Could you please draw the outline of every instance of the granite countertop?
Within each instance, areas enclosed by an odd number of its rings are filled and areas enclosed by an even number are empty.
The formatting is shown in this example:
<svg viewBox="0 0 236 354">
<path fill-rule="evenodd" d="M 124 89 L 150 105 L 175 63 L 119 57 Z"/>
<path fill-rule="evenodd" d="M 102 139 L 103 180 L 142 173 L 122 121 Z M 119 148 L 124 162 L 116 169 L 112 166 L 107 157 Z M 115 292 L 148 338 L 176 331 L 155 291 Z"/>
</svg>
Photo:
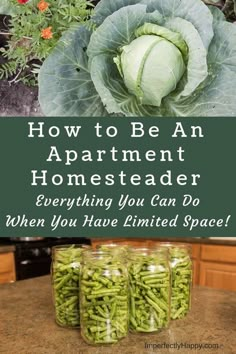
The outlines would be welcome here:
<svg viewBox="0 0 236 354">
<path fill-rule="evenodd" d="M 193 354 L 197 353 L 218 354 L 235 354 L 236 342 L 236 297 L 234 292 L 223 291 L 205 288 L 197 288 L 193 289 L 192 310 L 185 319 L 171 322 L 169 329 L 156 334 L 130 334 L 126 338 L 116 345 L 95 347 L 87 345 L 82 339 L 79 330 L 59 328 L 55 323 L 50 281 L 50 276 L 21 281 L 11 284 L 0 285 L 0 335 L 1 339 L 0 354 L 121 354 L 141 354 L 166 353 Z M 168 344 L 176 345 L 175 343 L 188 345 L 193 344 L 199 344 L 208 346 L 219 345 L 218 349 L 209 349 L 193 350 L 189 348 L 173 349 L 160 349 L 149 346 L 158 344 L 164 347 Z"/>
</svg>

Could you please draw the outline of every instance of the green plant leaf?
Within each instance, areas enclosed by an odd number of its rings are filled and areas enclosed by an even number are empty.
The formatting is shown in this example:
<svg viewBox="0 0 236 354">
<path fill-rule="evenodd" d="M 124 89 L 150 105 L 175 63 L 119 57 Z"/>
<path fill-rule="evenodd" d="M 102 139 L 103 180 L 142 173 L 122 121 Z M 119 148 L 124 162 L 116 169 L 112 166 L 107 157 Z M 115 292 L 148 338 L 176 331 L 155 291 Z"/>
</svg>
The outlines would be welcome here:
<svg viewBox="0 0 236 354">
<path fill-rule="evenodd" d="M 52 53 L 45 61 L 40 69 L 39 80 L 39 100 L 44 114 L 48 116 L 99 116 L 108 115 L 102 103 L 100 98 L 95 89 L 88 70 L 88 65 L 86 51 L 91 34 L 83 25 L 78 27 L 65 33 Z"/>
<path fill-rule="evenodd" d="M 0 14 L 5 15 L 9 15 L 11 16 L 15 14 L 16 13 L 16 9 L 14 5 L 9 1 L 11 0 L 1 0 L 0 3 Z"/>
<path fill-rule="evenodd" d="M 124 84 L 118 70 L 113 70 L 110 64 L 110 56 L 107 54 L 100 54 L 93 59 L 91 67 L 91 74 L 96 88 L 99 93 L 108 112 L 118 114 L 122 113 L 127 116 L 161 116 L 161 110 L 156 107 L 141 105 L 136 97 L 128 92 L 128 90 Z"/>
<path fill-rule="evenodd" d="M 217 7 L 213 6 L 209 6 L 209 8 L 213 16 L 214 23 L 216 21 L 222 21 L 226 20 L 224 13 L 219 9 Z"/>
<path fill-rule="evenodd" d="M 172 43 L 180 50 L 182 54 L 186 59 L 187 61 L 188 51 L 188 47 L 183 39 L 182 35 L 178 32 L 174 32 L 163 26 L 159 26 L 155 24 L 149 23 L 145 23 L 144 25 L 139 28 L 135 31 L 135 36 L 138 37 L 144 35 L 154 35 L 159 36 L 166 39 Z"/>
<path fill-rule="evenodd" d="M 158 10 L 165 19 L 174 18 L 179 17 L 184 19 L 191 23 L 197 30 L 199 34 L 206 49 L 207 49 L 213 37 L 213 30 L 212 26 L 213 18 L 211 13 L 207 6 L 200 0 L 142 0 L 141 3 L 148 5 L 148 11 Z"/>
<path fill-rule="evenodd" d="M 197 90 L 192 97 L 177 102 L 173 101 L 169 101 L 167 109 L 171 112 L 171 115 L 192 116 L 236 116 L 236 50 L 236 26 L 233 25 L 225 21 L 216 21 L 214 25 L 214 31 L 215 35 L 209 50 L 208 58 L 209 74 L 207 78 Z"/>
<path fill-rule="evenodd" d="M 96 7 L 95 8 L 94 14 L 92 18 L 94 22 L 98 25 L 101 25 L 106 18 L 118 10 L 124 7 L 131 5 L 139 4 L 142 1 L 138 0 L 117 0 L 113 1 L 109 0 L 100 0 Z"/>
<path fill-rule="evenodd" d="M 107 17 L 104 21 L 92 35 L 89 44 L 87 53 L 91 61 L 96 55 L 104 53 L 108 53 L 112 56 L 116 55 L 121 47 L 130 43 L 135 37 L 134 33 L 137 28 L 144 24 L 147 18 L 146 5 L 135 5 L 124 7 L 115 12 L 111 15 Z"/>
<path fill-rule="evenodd" d="M 183 19 L 177 17 L 169 20 L 165 24 L 165 26 L 175 32 L 180 33 L 187 44 L 188 48 L 188 53 L 187 74 L 186 83 L 183 89 L 178 95 L 177 98 L 186 97 L 193 93 L 200 84 L 205 80 L 208 75 L 207 58 L 207 52 L 199 35 L 197 31 L 193 25 L 189 22 Z"/>
</svg>

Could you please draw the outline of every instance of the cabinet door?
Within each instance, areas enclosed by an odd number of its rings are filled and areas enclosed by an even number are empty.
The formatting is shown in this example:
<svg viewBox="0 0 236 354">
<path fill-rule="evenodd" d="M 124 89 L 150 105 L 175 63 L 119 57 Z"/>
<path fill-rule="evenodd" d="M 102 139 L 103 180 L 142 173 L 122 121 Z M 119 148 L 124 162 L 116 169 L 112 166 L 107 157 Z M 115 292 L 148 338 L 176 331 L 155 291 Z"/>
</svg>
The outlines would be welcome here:
<svg viewBox="0 0 236 354">
<path fill-rule="evenodd" d="M 200 258 L 200 254 L 201 246 L 200 244 L 191 244 L 192 248 L 192 258 L 194 259 L 198 259 Z"/>
<path fill-rule="evenodd" d="M 6 253 L 0 254 L 0 283 L 6 283 L 15 281 L 15 270 L 14 253 L 12 252 L 8 253 Z"/>
<path fill-rule="evenodd" d="M 201 261 L 200 264 L 200 285 L 209 287 L 213 288 L 229 290 L 236 291 L 236 264 L 228 264 L 208 262 Z"/>
<path fill-rule="evenodd" d="M 199 285 L 199 271 L 200 261 L 199 263 L 200 255 L 201 245 L 199 244 L 192 244 L 192 251 L 193 269 L 193 285 Z"/>
<path fill-rule="evenodd" d="M 201 259 L 205 261 L 210 261 L 208 262 L 214 261 L 218 263 L 222 262 L 223 263 L 232 263 L 236 264 L 236 246 L 215 245 L 202 245 L 201 250 Z"/>
<path fill-rule="evenodd" d="M 192 260 L 193 264 L 193 285 L 199 285 L 199 261 L 194 259 Z"/>
</svg>

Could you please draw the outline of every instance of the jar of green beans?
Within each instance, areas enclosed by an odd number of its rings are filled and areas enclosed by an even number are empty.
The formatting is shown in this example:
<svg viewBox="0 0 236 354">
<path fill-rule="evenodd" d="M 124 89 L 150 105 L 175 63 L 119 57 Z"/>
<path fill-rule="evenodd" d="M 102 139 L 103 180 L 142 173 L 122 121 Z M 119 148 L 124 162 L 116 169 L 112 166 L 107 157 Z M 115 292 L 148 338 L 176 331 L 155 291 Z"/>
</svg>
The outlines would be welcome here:
<svg viewBox="0 0 236 354">
<path fill-rule="evenodd" d="M 171 319 L 180 319 L 186 316 L 190 309 L 191 305 L 192 274 L 191 246 L 186 244 L 179 244 L 165 243 L 161 245 L 169 249 L 169 258 L 171 267 L 172 279 L 171 304 Z"/>
<path fill-rule="evenodd" d="M 130 295 L 130 328 L 132 332 L 155 332 L 168 327 L 170 316 L 170 268 L 168 260 L 168 250 L 163 248 L 158 249 L 138 248 L 130 251 L 129 258 L 129 273 Z"/>
<path fill-rule="evenodd" d="M 128 273 L 126 263 L 123 255 L 117 253 L 115 257 L 112 252 L 99 250 L 90 250 L 84 252 L 82 257 L 80 283 L 80 304 L 81 332 L 82 336 L 87 343 L 95 345 L 116 343 L 127 335 L 129 318 L 128 315 Z"/>
<path fill-rule="evenodd" d="M 53 295 L 55 310 L 55 319 L 57 324 L 64 327 L 80 327 L 79 300 L 79 285 L 80 265 L 82 252 L 90 247 L 86 245 L 63 245 L 61 246 L 56 246 L 52 248 L 51 278 L 53 291 Z"/>
<path fill-rule="evenodd" d="M 97 247 L 98 251 L 99 250 L 110 252 L 114 255 L 120 254 L 126 257 L 127 257 L 129 252 L 131 248 L 130 245 L 126 244 L 115 243 L 114 242 L 112 243 L 99 244 Z"/>
</svg>

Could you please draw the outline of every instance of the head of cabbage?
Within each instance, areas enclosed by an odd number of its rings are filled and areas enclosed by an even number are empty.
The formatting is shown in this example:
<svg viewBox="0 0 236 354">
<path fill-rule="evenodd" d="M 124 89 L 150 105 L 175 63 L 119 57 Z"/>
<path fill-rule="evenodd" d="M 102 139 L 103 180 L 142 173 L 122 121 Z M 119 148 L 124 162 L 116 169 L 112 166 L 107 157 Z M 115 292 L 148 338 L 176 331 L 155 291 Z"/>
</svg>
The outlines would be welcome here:
<svg viewBox="0 0 236 354">
<path fill-rule="evenodd" d="M 150 23 L 146 23 L 135 31 L 135 39 L 129 44 L 120 49 L 121 52 L 114 60 L 128 90 L 131 94 L 135 95 L 142 105 L 147 105 L 160 106 L 163 98 L 176 89 L 176 88 L 186 69 L 184 61 L 187 63 L 187 46 L 183 39 L 178 35 L 159 26 Z"/>
<path fill-rule="evenodd" d="M 39 99 L 44 114 L 50 116 L 208 116 L 236 116 L 236 26 L 226 21 L 222 12 L 215 8 L 206 6 L 201 0 L 101 0 L 94 10 L 94 15 L 89 23 L 82 25 L 76 25 L 63 35 L 57 46 L 45 61 L 40 71 L 39 80 Z"/>
</svg>

